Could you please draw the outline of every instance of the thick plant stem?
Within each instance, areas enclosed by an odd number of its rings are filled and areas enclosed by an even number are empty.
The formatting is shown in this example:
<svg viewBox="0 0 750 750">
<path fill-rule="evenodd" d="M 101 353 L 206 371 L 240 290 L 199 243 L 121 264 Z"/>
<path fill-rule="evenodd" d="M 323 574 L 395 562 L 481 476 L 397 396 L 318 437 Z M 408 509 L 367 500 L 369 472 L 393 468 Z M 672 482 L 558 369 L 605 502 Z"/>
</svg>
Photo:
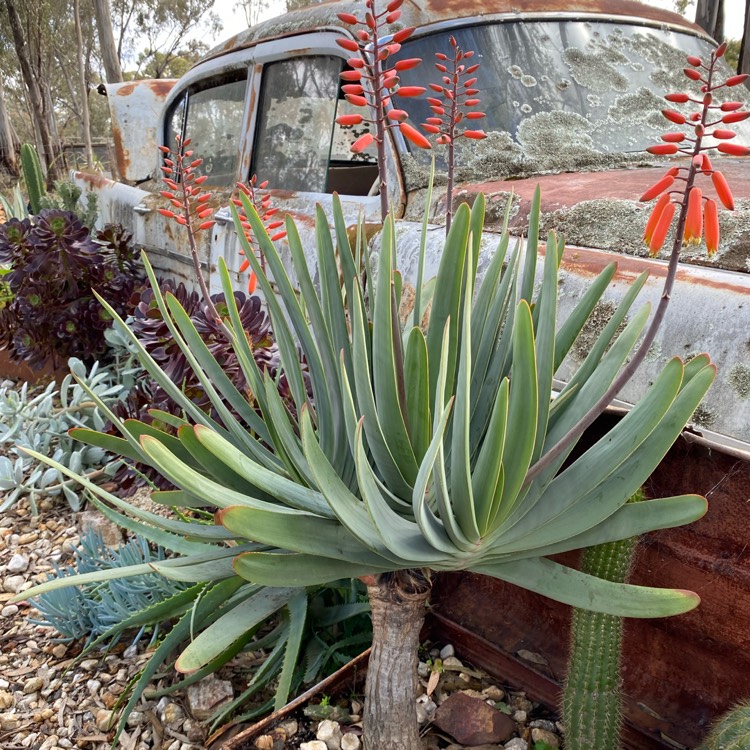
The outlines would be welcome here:
<svg viewBox="0 0 750 750">
<path fill-rule="evenodd" d="M 573 615 L 568 673 L 563 694 L 563 716 L 566 746 L 574 750 L 619 750 L 621 723 L 621 661 L 623 618 L 575 608 Z M 583 553 L 582 571 L 603 579 L 619 583 L 625 582 L 631 566 L 637 537 L 591 547 Z M 628 502 L 644 500 L 640 490 Z"/>
<path fill-rule="evenodd" d="M 430 593 L 430 583 L 419 570 L 410 570 L 379 576 L 376 580 L 367 580 L 373 627 L 372 649 L 366 679 L 363 740 L 365 750 L 421 750 L 416 708 L 417 671 L 419 638 L 425 615 L 425 606 Z"/>
</svg>

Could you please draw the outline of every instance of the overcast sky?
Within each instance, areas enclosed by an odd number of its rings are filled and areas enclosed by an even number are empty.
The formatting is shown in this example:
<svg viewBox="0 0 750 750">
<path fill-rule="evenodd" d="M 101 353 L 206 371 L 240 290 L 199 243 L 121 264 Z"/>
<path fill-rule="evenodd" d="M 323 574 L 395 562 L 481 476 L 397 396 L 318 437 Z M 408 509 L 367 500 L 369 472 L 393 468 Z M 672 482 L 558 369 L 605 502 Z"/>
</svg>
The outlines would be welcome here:
<svg viewBox="0 0 750 750">
<path fill-rule="evenodd" d="M 215 0 L 214 8 L 223 20 L 224 28 L 219 37 L 208 44 L 217 44 L 236 33 L 238 29 L 242 29 L 246 26 L 245 17 L 242 11 L 236 9 L 237 0 Z M 744 8 L 745 0 L 724 0 L 725 14 L 725 28 L 729 37 L 739 37 L 744 23 Z M 284 0 L 270 0 L 270 6 L 261 16 L 261 20 L 277 15 L 283 11 L 285 7 Z M 651 0 L 647 4 L 669 9 L 674 9 L 674 0 Z M 694 3 L 688 8 L 687 15 L 692 21 L 695 13 L 695 7 Z"/>
</svg>

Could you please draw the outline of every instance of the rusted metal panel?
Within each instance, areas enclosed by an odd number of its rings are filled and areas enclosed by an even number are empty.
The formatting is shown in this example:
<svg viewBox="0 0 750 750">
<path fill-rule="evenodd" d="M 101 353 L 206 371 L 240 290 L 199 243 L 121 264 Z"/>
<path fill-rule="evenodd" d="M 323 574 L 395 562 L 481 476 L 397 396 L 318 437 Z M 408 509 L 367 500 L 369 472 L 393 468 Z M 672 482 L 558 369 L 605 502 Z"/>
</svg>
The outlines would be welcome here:
<svg viewBox="0 0 750 750">
<path fill-rule="evenodd" d="M 651 586 L 667 586 L 697 591 L 702 601 L 698 609 L 681 616 L 651 620 L 626 620 L 624 650 L 624 714 L 628 723 L 665 747 L 697 747 L 708 726 L 736 701 L 750 696 L 750 553 L 746 539 L 748 491 L 750 484 L 750 464 L 680 439 L 645 485 L 648 496 L 659 497 L 683 493 L 702 493 L 709 499 L 709 511 L 703 519 L 684 527 L 654 532 L 639 540 L 631 582 Z M 544 700 L 556 694 L 566 672 L 570 608 L 501 581 L 471 574 L 440 574 L 432 605 L 436 614 L 485 640 L 523 674 L 524 666 L 517 653 L 523 649 L 542 655 L 550 668 L 532 667 L 535 675 L 530 684 Z M 575 555 L 567 555 L 564 562 L 574 565 Z M 642 745 L 629 744 L 635 750 Z"/>
<path fill-rule="evenodd" d="M 482 0 L 408 0 L 403 4 L 400 23 L 403 27 L 414 26 L 419 28 L 444 22 L 460 22 L 465 19 L 488 20 L 509 19 L 572 18 L 599 15 L 615 21 L 635 18 L 641 22 L 671 26 L 705 36 L 705 32 L 678 14 L 630 0 L 575 0 L 571 3 L 564 0 L 526 0 L 521 4 L 508 0 L 499 0 L 489 5 Z M 338 27 L 349 28 L 338 19 L 337 14 L 342 12 L 361 13 L 361 3 L 346 0 L 342 2 L 328 2 L 293 11 L 258 24 L 236 35 L 210 51 L 203 59 L 212 59 L 266 41 L 309 32 Z"/>
<path fill-rule="evenodd" d="M 157 167 L 157 126 L 164 103 L 176 80 L 168 79 L 159 79 L 110 84 L 105 85 L 111 113 L 116 165 L 120 179 L 126 182 L 138 182 L 153 174 Z"/>
</svg>

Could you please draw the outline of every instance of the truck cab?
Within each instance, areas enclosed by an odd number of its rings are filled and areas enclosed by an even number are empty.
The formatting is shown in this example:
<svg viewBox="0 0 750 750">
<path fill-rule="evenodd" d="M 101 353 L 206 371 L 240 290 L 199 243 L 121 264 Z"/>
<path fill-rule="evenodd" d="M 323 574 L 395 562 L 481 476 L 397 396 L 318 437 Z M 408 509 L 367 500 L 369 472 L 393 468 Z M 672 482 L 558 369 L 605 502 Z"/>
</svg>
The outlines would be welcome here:
<svg viewBox="0 0 750 750">
<path fill-rule="evenodd" d="M 447 52 L 451 35 L 464 50 L 473 50 L 486 140 L 458 140 L 455 200 L 471 202 L 480 191 L 487 199 L 485 246 L 491 252 L 510 200 L 510 228 L 519 236 L 527 232 L 526 217 L 536 185 L 542 186 L 542 236 L 553 228 L 564 234 L 567 246 L 561 306 L 574 303 L 598 270 L 617 256 L 620 269 L 610 293 L 613 304 L 644 267 L 652 273 L 644 294 L 657 301 L 665 263 L 647 258 L 642 236 L 650 208 L 637 198 L 663 174 L 666 158 L 645 153 L 665 129 L 663 95 L 684 88 L 685 55 L 707 56 L 716 44 L 697 27 L 678 15 L 629 0 L 531 0 L 520 5 L 509 2 L 406 0 L 398 26 L 416 28 L 397 55 L 424 60 L 419 67 L 401 72 L 402 85 L 424 85 L 441 80 L 433 65 L 435 52 Z M 211 51 L 180 80 L 131 82 L 107 87 L 113 120 L 118 172 L 116 179 L 76 172 L 76 182 L 98 195 L 102 222 L 121 222 L 147 251 L 159 274 L 190 282 L 192 273 L 185 233 L 156 210 L 163 206 L 159 145 L 175 146 L 177 136 L 190 137 L 193 153 L 202 158 L 217 223 L 202 235 L 201 253 L 212 291 L 219 291 L 215 262 L 222 255 L 235 271 L 242 265 L 228 203 L 237 183 L 254 175 L 267 182 L 273 205 L 294 219 L 313 263 L 315 205 L 330 215 L 333 192 L 340 196 L 348 224 L 365 221 L 376 235 L 380 219 L 379 182 L 374 152 L 351 153 L 350 147 L 367 126 L 338 126 L 336 117 L 353 111 L 341 92 L 341 76 L 349 55 L 335 41 L 354 32 L 337 15 L 362 11 L 356 2 L 327 2 L 271 19 L 239 33 Z M 739 210 L 722 214 L 722 246 L 710 261 L 703 245 L 686 248 L 671 313 L 651 358 L 621 396 L 624 403 L 634 400 L 670 355 L 709 351 L 722 370 L 693 427 L 697 434 L 745 454 L 750 446 L 750 264 L 750 178 L 741 159 L 720 156 L 721 168 L 735 191 Z M 429 212 L 428 263 L 438 266 L 446 210 L 444 152 L 434 144 L 437 169 L 435 194 L 430 206 L 424 205 L 432 153 L 416 149 L 394 129 L 387 139 L 386 167 L 389 203 L 398 221 L 399 251 L 416 257 L 424 212 Z M 429 104 L 418 98 L 400 100 L 416 127 L 429 116 Z M 738 123 L 738 141 L 750 144 L 750 127 Z M 238 289 L 247 281 L 236 274 Z"/>
</svg>

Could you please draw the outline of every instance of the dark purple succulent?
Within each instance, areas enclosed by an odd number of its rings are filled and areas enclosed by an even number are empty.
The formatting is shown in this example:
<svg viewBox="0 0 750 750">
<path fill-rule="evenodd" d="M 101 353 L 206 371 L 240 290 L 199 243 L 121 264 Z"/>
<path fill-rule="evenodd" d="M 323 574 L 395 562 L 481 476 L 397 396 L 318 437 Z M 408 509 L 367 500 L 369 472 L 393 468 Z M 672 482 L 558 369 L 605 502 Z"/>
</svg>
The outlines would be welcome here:
<svg viewBox="0 0 750 750">
<path fill-rule="evenodd" d="M 181 350 L 174 341 L 156 303 L 151 288 L 133 294 L 131 301 L 134 306 L 132 328 L 140 342 L 173 382 L 179 386 L 189 399 L 215 419 L 221 421 L 198 378 L 194 374 Z M 169 281 L 161 281 L 160 286 L 163 295 L 173 294 L 187 312 L 193 324 L 210 351 L 237 389 L 251 400 L 248 385 L 232 346 L 206 309 L 196 292 L 188 292 L 183 284 L 176 285 Z M 259 297 L 235 291 L 234 296 L 243 330 L 251 346 L 256 363 L 261 371 L 266 371 L 278 384 L 280 394 L 290 409 L 295 409 L 286 377 L 279 372 L 280 362 L 278 347 L 273 337 L 269 319 L 263 308 Z M 121 419 L 134 418 L 168 432 L 175 431 L 149 412 L 153 409 L 182 416 L 181 410 L 155 381 L 145 377 L 130 393 L 127 400 L 118 405 L 116 412 Z M 160 488 L 168 487 L 161 475 L 143 466 L 136 468 L 125 465 L 114 478 L 122 489 L 136 488 L 146 476 Z M 224 319 L 229 315 L 224 294 L 218 294 L 211 297 L 215 308 Z"/>
<path fill-rule="evenodd" d="M 13 357 L 39 367 L 49 360 L 57 367 L 73 355 L 89 363 L 104 356 L 107 349 L 103 333 L 111 324 L 111 318 L 94 296 L 93 290 L 97 291 L 121 314 L 126 314 L 128 301 L 135 288 L 142 284 L 142 273 L 129 237 L 121 228 L 108 227 L 93 238 L 75 214 L 58 210 L 45 210 L 30 220 L 12 220 L 0 227 L 0 262 L 10 265 L 12 271 L 4 277 L 13 296 L 0 319 L 0 347 L 8 349 Z"/>
</svg>

